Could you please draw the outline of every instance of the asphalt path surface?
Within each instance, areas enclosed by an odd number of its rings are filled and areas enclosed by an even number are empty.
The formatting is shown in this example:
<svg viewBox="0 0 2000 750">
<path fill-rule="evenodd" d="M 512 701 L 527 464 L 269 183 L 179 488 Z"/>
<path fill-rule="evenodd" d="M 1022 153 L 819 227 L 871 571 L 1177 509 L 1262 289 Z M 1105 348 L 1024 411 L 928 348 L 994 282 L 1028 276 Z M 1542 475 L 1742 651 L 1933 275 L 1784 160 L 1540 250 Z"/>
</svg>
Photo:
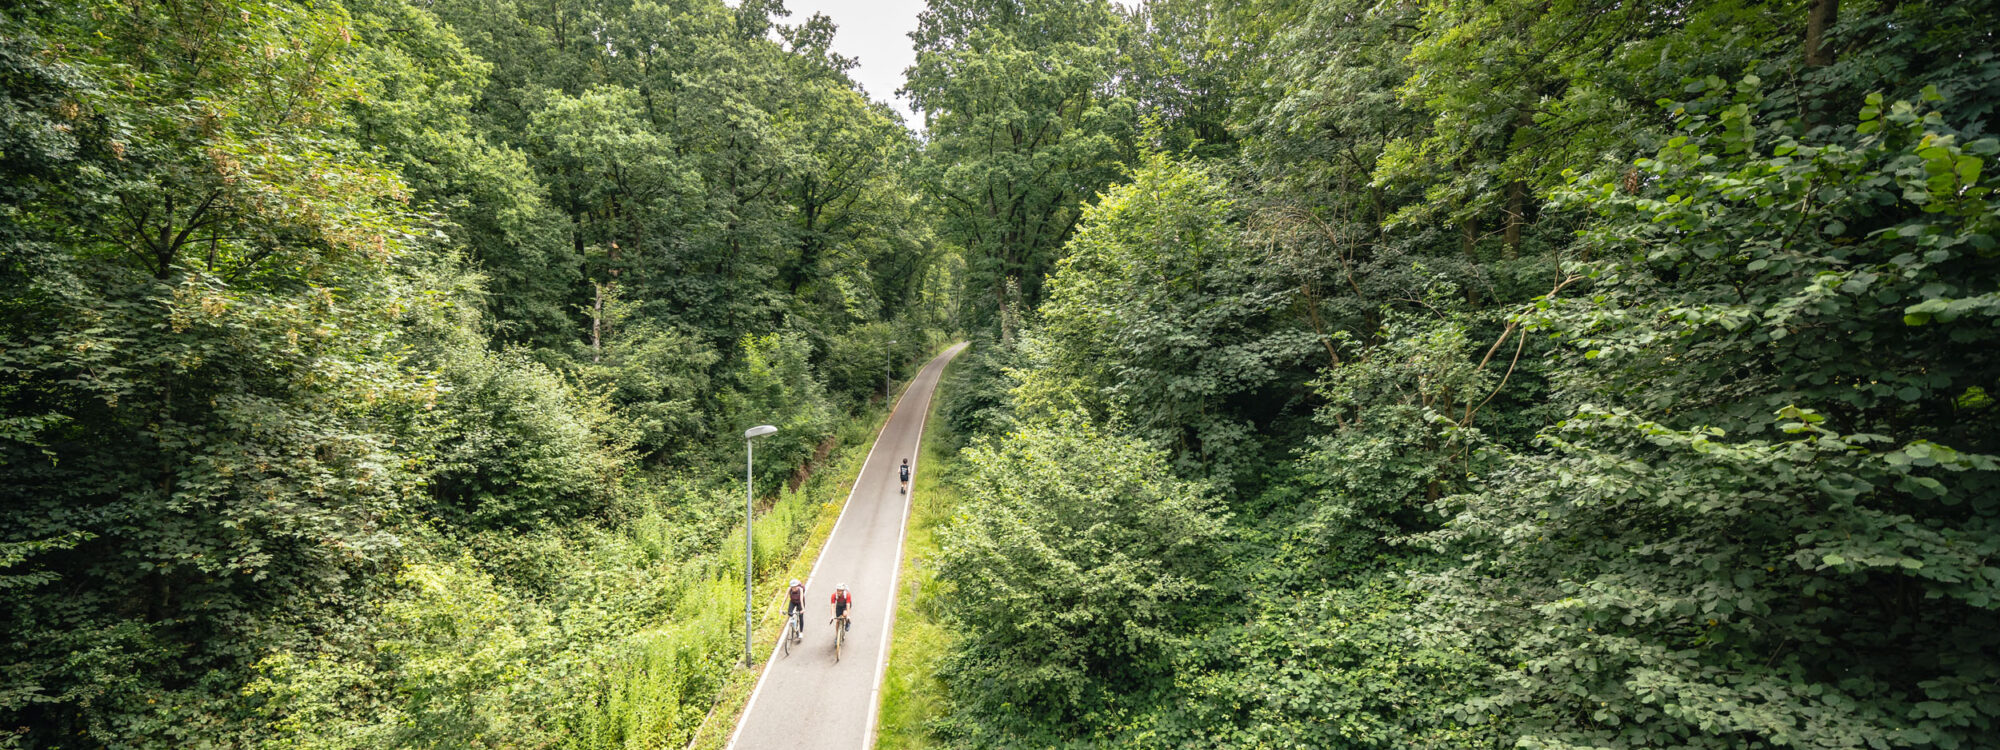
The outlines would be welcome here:
<svg viewBox="0 0 2000 750">
<path fill-rule="evenodd" d="M 785 655 L 772 643 L 762 643 L 770 659 L 731 740 L 732 750 L 780 750 L 788 748 L 862 749 L 872 745 L 881 681 L 886 659 L 909 498 L 899 493 L 898 468 L 906 457 L 915 468 L 922 430 L 934 390 L 945 365 L 966 346 L 958 343 L 926 364 L 903 394 L 872 447 L 843 510 L 806 583 L 805 638 Z M 852 623 L 837 663 L 832 650 L 830 596 L 840 583 L 847 583 L 854 602 L 848 613 Z"/>
</svg>

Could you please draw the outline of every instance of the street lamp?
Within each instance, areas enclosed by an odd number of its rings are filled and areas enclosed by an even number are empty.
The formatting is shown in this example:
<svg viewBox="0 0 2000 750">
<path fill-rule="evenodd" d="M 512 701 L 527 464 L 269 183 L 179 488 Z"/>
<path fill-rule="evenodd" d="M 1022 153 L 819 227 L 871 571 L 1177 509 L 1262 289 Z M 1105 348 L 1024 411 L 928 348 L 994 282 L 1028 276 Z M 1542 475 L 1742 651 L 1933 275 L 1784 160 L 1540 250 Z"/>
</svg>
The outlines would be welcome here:
<svg viewBox="0 0 2000 750">
<path fill-rule="evenodd" d="M 744 664 L 749 667 L 752 663 L 752 595 L 753 549 L 752 517 L 754 500 L 753 474 L 754 470 L 754 439 L 775 433 L 778 429 L 771 425 L 761 425 L 746 430 L 744 434 L 746 442 L 746 502 L 745 545 L 745 631 Z"/>
<path fill-rule="evenodd" d="M 888 347 L 885 351 L 885 382 L 884 388 L 885 404 L 890 396 L 890 387 L 893 353 L 893 346 L 899 343 L 895 340 L 889 340 Z"/>
</svg>

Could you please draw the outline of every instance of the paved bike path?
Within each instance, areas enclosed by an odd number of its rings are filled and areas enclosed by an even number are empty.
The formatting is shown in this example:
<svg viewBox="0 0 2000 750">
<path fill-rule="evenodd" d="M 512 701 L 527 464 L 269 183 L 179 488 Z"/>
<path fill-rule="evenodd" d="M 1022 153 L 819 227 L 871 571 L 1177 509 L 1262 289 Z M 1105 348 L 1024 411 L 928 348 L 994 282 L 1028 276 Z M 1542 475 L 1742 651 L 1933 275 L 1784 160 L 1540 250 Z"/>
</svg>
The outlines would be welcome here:
<svg viewBox="0 0 2000 750">
<path fill-rule="evenodd" d="M 946 364 L 966 346 L 958 343 L 926 364 L 902 395 L 866 460 L 843 510 L 806 583 L 805 639 L 784 656 L 768 641 L 757 647 L 770 650 L 768 663 L 731 740 L 731 750 L 780 750 L 788 748 L 862 749 L 871 745 L 901 553 L 908 497 L 899 493 L 898 467 L 906 457 L 916 466 L 920 436 L 935 387 Z M 849 586 L 854 602 L 849 614 L 852 624 L 838 664 L 832 652 L 829 596 L 840 582 Z"/>
</svg>

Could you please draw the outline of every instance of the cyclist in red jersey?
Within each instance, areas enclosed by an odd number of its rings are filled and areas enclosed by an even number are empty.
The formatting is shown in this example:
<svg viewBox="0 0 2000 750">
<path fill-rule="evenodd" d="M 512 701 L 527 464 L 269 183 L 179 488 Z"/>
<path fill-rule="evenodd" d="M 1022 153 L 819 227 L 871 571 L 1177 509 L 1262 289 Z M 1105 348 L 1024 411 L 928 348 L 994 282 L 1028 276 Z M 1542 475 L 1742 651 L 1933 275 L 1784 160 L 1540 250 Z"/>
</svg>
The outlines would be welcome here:
<svg viewBox="0 0 2000 750">
<path fill-rule="evenodd" d="M 845 583 L 838 585 L 830 600 L 834 611 L 834 618 L 838 619 L 846 614 L 852 603 L 850 593 Z M 851 618 L 848 624 L 851 628 Z"/>
</svg>

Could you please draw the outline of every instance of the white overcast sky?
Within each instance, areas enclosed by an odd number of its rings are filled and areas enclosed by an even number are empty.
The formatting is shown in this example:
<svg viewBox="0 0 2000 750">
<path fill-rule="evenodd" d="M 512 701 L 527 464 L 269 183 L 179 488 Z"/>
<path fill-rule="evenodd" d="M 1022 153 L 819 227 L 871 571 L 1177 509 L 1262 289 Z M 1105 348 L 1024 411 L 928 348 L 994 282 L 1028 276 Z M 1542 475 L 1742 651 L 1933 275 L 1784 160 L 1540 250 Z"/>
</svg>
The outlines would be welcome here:
<svg viewBox="0 0 2000 750">
<path fill-rule="evenodd" d="M 792 14 L 787 18 L 773 20 L 782 23 L 802 23 L 816 12 L 826 14 L 838 27 L 834 41 L 835 51 L 844 56 L 858 59 L 858 66 L 849 72 L 873 100 L 886 102 L 900 112 L 911 129 L 922 131 L 922 124 L 912 112 L 907 101 L 894 94 L 904 83 L 904 73 L 915 61 L 913 42 L 907 35 L 916 28 L 918 14 L 927 7 L 925 0 L 785 0 L 785 6 Z M 1113 0 L 1115 4 L 1128 9 L 1141 5 L 1144 0 Z M 724 0 L 731 8 L 739 4 L 739 0 Z"/>
<path fill-rule="evenodd" d="M 918 13 L 926 7 L 925 0 L 786 0 L 785 6 L 793 14 L 779 23 L 800 23 L 816 12 L 826 14 L 838 27 L 834 42 L 835 50 L 841 55 L 858 59 L 858 67 L 849 72 L 873 100 L 887 102 L 901 113 L 912 129 L 921 129 L 921 124 L 911 112 L 907 101 L 895 96 L 895 91 L 902 87 L 905 69 L 914 63 L 915 52 L 908 34 L 916 28 Z"/>
</svg>

